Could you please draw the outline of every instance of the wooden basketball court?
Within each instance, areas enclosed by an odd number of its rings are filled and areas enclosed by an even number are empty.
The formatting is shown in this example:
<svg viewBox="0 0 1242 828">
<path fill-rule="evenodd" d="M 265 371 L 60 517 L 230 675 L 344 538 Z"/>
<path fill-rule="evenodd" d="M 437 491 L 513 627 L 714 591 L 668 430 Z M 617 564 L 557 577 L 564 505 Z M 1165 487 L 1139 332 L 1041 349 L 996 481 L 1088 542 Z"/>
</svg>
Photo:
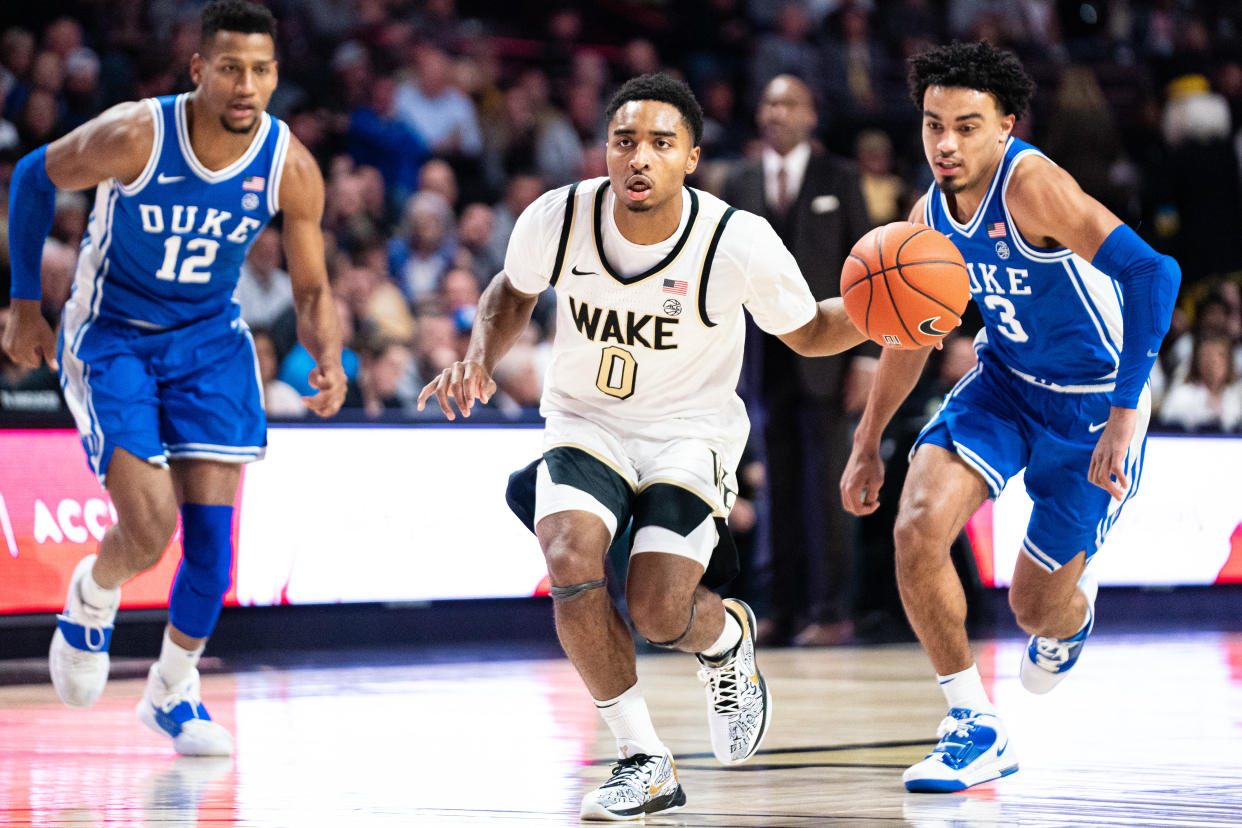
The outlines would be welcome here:
<svg viewBox="0 0 1242 828">
<path fill-rule="evenodd" d="M 580 796 L 607 776 L 613 743 L 567 661 L 559 659 L 257 670 L 204 677 L 204 700 L 215 717 L 235 732 L 238 753 L 231 759 L 177 759 L 166 742 L 140 725 L 132 710 L 143 688 L 139 679 L 113 680 L 96 708 L 84 713 L 60 706 L 50 684 L 0 687 L 0 824 L 45 826 L 167 826 L 576 825 Z M 961 795 L 907 795 L 899 781 L 902 769 L 926 753 L 945 707 L 924 657 L 916 645 L 760 651 L 759 662 L 774 691 L 774 721 L 761 752 L 748 764 L 726 770 L 711 755 L 693 657 L 675 654 L 643 656 L 638 669 L 659 732 L 676 753 L 688 807 L 649 824 L 693 826 L 808 826 L 873 823 L 925 826 L 1015 824 L 1169 825 L 1242 824 L 1242 634 L 1199 633 L 1175 636 L 1094 637 L 1071 678 L 1046 697 L 1026 694 L 1016 679 L 1021 640 L 978 644 L 979 662 L 1023 763 L 1018 774 Z"/>
</svg>

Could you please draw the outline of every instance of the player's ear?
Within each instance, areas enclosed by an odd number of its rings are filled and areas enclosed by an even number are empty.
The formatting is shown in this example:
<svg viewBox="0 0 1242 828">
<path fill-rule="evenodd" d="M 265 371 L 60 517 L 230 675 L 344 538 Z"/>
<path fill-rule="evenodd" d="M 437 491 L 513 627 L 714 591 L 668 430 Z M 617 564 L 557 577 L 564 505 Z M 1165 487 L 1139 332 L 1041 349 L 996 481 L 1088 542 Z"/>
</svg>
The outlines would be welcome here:
<svg viewBox="0 0 1242 828">
<path fill-rule="evenodd" d="M 693 173 L 697 167 L 701 152 L 701 146 L 696 146 L 690 151 L 684 170 L 685 175 L 689 175 Z"/>
<path fill-rule="evenodd" d="M 205 65 L 205 60 L 200 53 L 196 52 L 191 58 L 190 63 L 190 77 L 193 84 L 197 86 L 201 83 L 203 72 Z"/>
<path fill-rule="evenodd" d="M 1013 129 L 1017 119 L 1015 113 L 1004 114 L 1000 121 L 1003 133 L 1001 140 L 1003 142 L 1008 139 Z"/>
</svg>

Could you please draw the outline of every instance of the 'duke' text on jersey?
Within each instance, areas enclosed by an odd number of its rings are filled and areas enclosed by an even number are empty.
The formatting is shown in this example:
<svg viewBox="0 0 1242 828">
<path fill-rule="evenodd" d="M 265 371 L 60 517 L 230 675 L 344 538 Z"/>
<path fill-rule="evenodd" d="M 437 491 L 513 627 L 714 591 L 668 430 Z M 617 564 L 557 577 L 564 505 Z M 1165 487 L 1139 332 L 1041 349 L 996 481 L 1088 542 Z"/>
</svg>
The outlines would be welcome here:
<svg viewBox="0 0 1242 828">
<path fill-rule="evenodd" d="M 611 341 L 630 346 L 638 345 L 655 350 L 671 350 L 677 348 L 677 344 L 671 341 L 679 319 L 649 314 L 638 315 L 633 311 L 620 311 L 613 309 L 593 308 L 585 302 L 579 303 L 570 295 L 569 301 L 574 323 L 578 331 L 592 341 L 605 342 Z M 623 323 L 621 313 L 625 314 Z"/>
<path fill-rule="evenodd" d="M 986 293 L 1004 295 L 1031 295 L 1031 286 L 1024 283 L 1029 277 L 1029 270 L 1022 268 L 1005 267 L 1008 284 L 1007 290 L 996 277 L 998 265 L 968 261 L 967 266 L 972 294 Z"/>
<path fill-rule="evenodd" d="M 206 210 L 200 221 L 198 205 L 171 205 L 170 209 L 162 205 L 139 204 L 143 232 L 157 234 L 169 233 L 178 234 L 191 234 L 225 239 L 230 242 L 246 243 L 251 233 L 262 226 L 263 222 L 253 217 L 241 216 L 234 222 L 232 212 L 211 207 Z M 166 220 L 166 209 L 172 213 Z"/>
</svg>

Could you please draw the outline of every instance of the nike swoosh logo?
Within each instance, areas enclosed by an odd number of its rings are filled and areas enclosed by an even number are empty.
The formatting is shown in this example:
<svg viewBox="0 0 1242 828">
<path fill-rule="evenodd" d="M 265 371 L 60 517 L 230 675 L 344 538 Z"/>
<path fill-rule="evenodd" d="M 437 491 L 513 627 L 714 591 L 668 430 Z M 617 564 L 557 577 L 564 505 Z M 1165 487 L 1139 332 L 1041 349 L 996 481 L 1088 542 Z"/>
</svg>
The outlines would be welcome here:
<svg viewBox="0 0 1242 828">
<path fill-rule="evenodd" d="M 952 330 L 941 331 L 935 328 L 934 323 L 939 322 L 941 318 L 940 315 L 923 320 L 919 325 L 918 330 L 922 333 L 929 336 L 938 337 L 944 336 Z"/>
<path fill-rule="evenodd" d="M 1147 357 L 1154 358 L 1158 357 L 1158 351 L 1153 351 L 1149 349 L 1147 352 Z"/>
<path fill-rule="evenodd" d="M 185 176 L 184 175 L 176 176 L 168 176 L 162 173 L 157 176 L 157 183 L 162 184 L 172 183 L 184 180 Z"/>
<path fill-rule="evenodd" d="M 1094 433 L 1103 429 L 1107 424 L 1107 420 L 1106 422 L 1095 424 L 1097 423 L 1092 423 L 1088 425 L 1088 432 Z"/>
<path fill-rule="evenodd" d="M 597 272 L 593 271 L 582 271 L 578 270 L 576 266 L 571 266 L 571 273 L 578 275 L 597 275 Z"/>
</svg>

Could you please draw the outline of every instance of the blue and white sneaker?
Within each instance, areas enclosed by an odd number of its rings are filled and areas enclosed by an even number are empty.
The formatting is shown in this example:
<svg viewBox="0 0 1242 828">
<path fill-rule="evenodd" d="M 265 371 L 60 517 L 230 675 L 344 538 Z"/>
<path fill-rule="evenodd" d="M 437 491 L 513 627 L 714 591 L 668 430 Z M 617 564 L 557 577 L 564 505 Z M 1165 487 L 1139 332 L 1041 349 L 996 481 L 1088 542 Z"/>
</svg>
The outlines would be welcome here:
<svg viewBox="0 0 1242 828">
<path fill-rule="evenodd" d="M 1024 652 L 1020 668 L 1020 679 L 1023 686 L 1032 693 L 1043 694 L 1053 689 L 1076 663 L 1093 626 L 1094 618 L 1094 603 L 1098 590 L 1098 582 L 1084 574 L 1077 584 L 1086 597 L 1088 605 L 1088 617 L 1082 629 L 1071 638 L 1061 639 L 1032 635 Z"/>
<path fill-rule="evenodd" d="M 225 728 L 213 721 L 201 701 L 199 672 L 194 668 L 189 676 L 174 687 L 168 687 L 160 676 L 158 663 L 152 665 L 144 695 L 136 710 L 141 721 L 154 731 L 172 739 L 174 748 L 179 754 L 190 756 L 227 756 L 233 753 L 233 738 Z"/>
<path fill-rule="evenodd" d="M 903 772 L 903 781 L 909 792 L 951 792 L 958 791 L 1014 773 L 1018 770 L 1017 756 L 1010 745 L 1004 726 L 995 714 L 977 712 L 963 708 L 953 708 L 939 726 L 937 734 L 940 740 L 933 752 Z"/>
<path fill-rule="evenodd" d="M 91 555 L 80 560 L 71 577 L 64 613 L 57 616 L 57 626 L 49 651 L 49 669 L 53 684 L 60 699 L 69 707 L 83 709 L 92 706 L 103 692 L 109 674 L 110 660 L 108 651 L 121 591 L 115 589 L 115 600 L 108 607 L 95 607 L 84 602 L 80 590 L 81 581 L 91 572 L 97 556 Z"/>
</svg>

